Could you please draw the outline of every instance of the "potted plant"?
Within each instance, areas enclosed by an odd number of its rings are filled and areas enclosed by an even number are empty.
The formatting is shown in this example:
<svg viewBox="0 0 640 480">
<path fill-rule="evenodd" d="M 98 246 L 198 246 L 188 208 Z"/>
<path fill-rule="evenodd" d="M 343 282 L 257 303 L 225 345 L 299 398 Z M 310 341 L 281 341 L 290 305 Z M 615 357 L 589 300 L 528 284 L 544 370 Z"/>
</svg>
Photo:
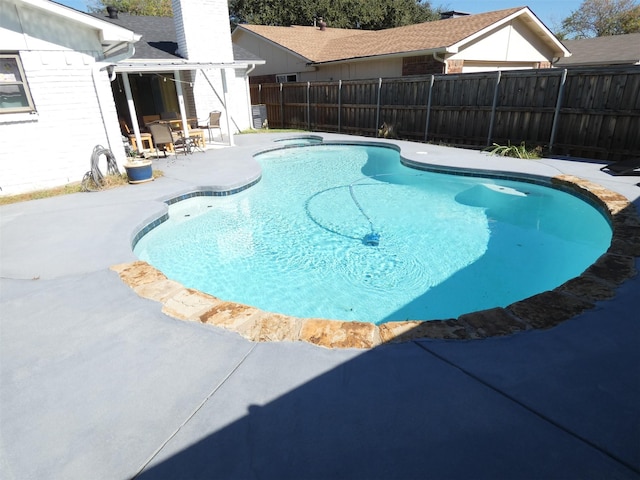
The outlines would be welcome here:
<svg viewBox="0 0 640 480">
<path fill-rule="evenodd" d="M 134 150 L 129 150 L 127 161 L 124 165 L 129 183 L 134 184 L 147 182 L 153 180 L 152 165 L 152 161 L 144 158 L 139 158 L 138 152 Z"/>
</svg>

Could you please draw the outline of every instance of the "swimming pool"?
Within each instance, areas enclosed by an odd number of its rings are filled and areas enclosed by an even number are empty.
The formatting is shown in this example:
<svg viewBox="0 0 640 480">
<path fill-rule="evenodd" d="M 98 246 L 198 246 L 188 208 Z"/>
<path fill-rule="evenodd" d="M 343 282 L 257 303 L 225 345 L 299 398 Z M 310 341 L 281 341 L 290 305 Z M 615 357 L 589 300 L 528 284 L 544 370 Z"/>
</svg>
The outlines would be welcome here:
<svg viewBox="0 0 640 480">
<path fill-rule="evenodd" d="M 263 168 L 262 182 L 236 195 L 223 197 L 197 197 L 171 205 L 168 220 L 140 239 L 134 249 L 137 255 L 182 284 L 228 300 L 294 316 L 367 321 L 378 324 L 396 320 L 453 318 L 468 312 L 505 305 L 555 287 L 580 274 L 608 248 L 612 231 L 605 217 L 594 207 L 566 192 L 531 183 L 418 171 L 402 165 L 396 149 L 367 145 L 321 145 L 271 151 L 257 157 Z M 364 241 L 372 232 L 380 238 L 376 245 Z"/>
</svg>

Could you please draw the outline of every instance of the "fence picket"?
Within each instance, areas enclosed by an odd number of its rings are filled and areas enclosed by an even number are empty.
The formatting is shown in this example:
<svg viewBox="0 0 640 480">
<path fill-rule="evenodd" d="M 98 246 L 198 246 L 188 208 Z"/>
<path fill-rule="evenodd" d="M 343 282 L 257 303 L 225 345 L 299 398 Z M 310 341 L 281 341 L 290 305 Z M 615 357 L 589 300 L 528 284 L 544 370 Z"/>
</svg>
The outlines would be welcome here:
<svg viewBox="0 0 640 480">
<path fill-rule="evenodd" d="M 250 85 L 252 103 L 266 104 L 269 126 L 287 128 L 303 128 L 377 137 L 381 122 L 389 123 L 399 137 L 419 141 L 442 142 L 453 145 L 483 147 L 494 142 L 503 144 L 526 142 L 529 147 L 540 146 L 558 154 L 612 161 L 640 155 L 640 66 L 611 68 L 549 69 L 446 75 L 436 75 L 383 79 Z"/>
</svg>

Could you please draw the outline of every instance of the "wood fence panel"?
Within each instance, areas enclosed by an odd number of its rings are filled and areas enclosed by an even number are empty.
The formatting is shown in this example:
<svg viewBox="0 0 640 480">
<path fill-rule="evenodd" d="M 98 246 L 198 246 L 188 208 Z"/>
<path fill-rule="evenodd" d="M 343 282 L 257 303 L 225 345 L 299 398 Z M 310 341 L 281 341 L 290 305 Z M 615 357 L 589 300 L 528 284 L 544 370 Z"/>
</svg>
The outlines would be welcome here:
<svg viewBox="0 0 640 480">
<path fill-rule="evenodd" d="M 342 132 L 361 135 L 375 136 L 377 131 L 376 120 L 377 106 L 378 84 L 378 80 L 366 80 L 364 81 L 353 81 L 343 82 L 342 87 Z"/>
<path fill-rule="evenodd" d="M 317 82 L 310 85 L 310 122 L 311 130 L 318 131 L 338 132 L 338 128 L 339 82 Z"/>
<path fill-rule="evenodd" d="M 285 83 L 282 90 L 283 106 L 283 128 L 302 129 L 307 129 L 308 125 L 307 118 L 307 83 Z"/>
<path fill-rule="evenodd" d="M 395 133 L 401 138 L 429 141 L 464 146 L 485 147 L 488 141 L 504 145 L 526 143 L 528 147 L 553 145 L 553 153 L 607 160 L 617 160 L 640 155 L 640 67 L 619 67 L 563 70 L 549 69 L 412 77 L 350 81 L 342 82 L 325 82 L 263 85 L 259 88 L 251 87 L 252 103 L 267 104 L 269 125 L 372 136 L 378 136 L 378 129 L 383 122 L 393 126 Z"/>
<path fill-rule="evenodd" d="M 537 146 L 544 147 L 548 144 L 550 140 L 556 103 L 562 76 L 562 70 L 539 70 L 534 73 L 528 72 L 502 72 L 495 119 L 495 127 L 491 142 L 505 145 L 509 143 L 518 145 L 522 142 L 531 147 Z"/>
<path fill-rule="evenodd" d="M 590 70 L 569 71 L 563 104 L 560 111 L 559 144 L 559 152 L 572 156 L 611 160 L 640 155 L 640 95 L 640 71 L 636 70 L 621 71 L 614 69 L 602 69 L 595 74 Z"/>
<path fill-rule="evenodd" d="M 484 145 L 487 137 L 493 100 L 494 88 L 496 76 L 484 74 L 438 76 L 435 80 L 432 97 L 430 124 L 428 139 L 446 143 L 461 145 Z"/>
<path fill-rule="evenodd" d="M 280 88 L 279 84 L 265 84 L 260 86 L 260 88 L 251 89 L 251 100 L 252 104 L 265 104 L 267 111 L 267 119 L 269 126 L 273 128 L 282 126 L 282 122 L 280 104 Z"/>
<path fill-rule="evenodd" d="M 379 128 L 385 123 L 393 128 L 393 136 L 400 136 L 407 139 L 422 140 L 424 136 L 424 127 L 426 120 L 427 103 L 430 77 L 414 77 L 402 79 L 383 80 L 381 87 L 380 103 Z"/>
</svg>

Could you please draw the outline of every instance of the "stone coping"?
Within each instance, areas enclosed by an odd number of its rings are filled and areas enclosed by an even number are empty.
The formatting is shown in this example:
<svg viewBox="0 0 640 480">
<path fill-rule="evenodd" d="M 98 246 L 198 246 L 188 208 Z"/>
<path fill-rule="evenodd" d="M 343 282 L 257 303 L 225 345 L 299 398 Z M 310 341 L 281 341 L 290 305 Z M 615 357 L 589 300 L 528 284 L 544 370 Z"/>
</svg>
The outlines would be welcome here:
<svg viewBox="0 0 640 480">
<path fill-rule="evenodd" d="M 633 205 L 623 196 L 592 182 L 571 175 L 559 175 L 551 179 L 552 183 L 574 192 L 602 206 L 611 223 L 613 232 L 611 244 L 607 252 L 579 276 L 550 291 L 546 291 L 507 306 L 464 314 L 456 319 L 401 321 L 380 324 L 295 317 L 263 311 L 251 306 L 222 300 L 208 294 L 188 288 L 170 279 L 146 262 L 138 261 L 111 267 L 138 295 L 162 303 L 162 312 L 177 319 L 200 322 L 233 331 L 254 342 L 280 341 L 303 341 L 323 347 L 369 349 L 384 343 L 409 341 L 422 338 L 445 339 L 480 339 L 495 336 L 504 336 L 527 330 L 550 328 L 594 307 L 596 302 L 614 297 L 616 287 L 636 274 L 635 257 L 640 256 L 640 220 Z"/>
</svg>

